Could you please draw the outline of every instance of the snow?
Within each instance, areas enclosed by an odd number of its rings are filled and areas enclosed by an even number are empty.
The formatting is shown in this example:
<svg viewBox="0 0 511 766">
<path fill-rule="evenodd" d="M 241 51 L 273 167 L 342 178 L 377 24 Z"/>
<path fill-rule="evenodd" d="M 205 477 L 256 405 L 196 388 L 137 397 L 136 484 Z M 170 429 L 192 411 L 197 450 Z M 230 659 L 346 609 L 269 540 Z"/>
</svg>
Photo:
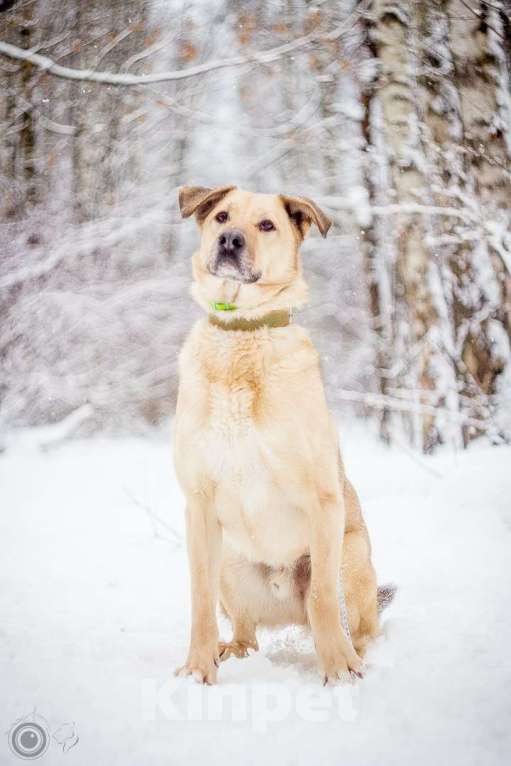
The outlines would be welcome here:
<svg viewBox="0 0 511 766">
<path fill-rule="evenodd" d="M 1 516 L 0 521 L 1 600 L 1 724 L 6 733 L 19 718 L 41 719 L 55 736 L 42 764 L 180 764 L 184 763 L 355 764 L 504 764 L 510 756 L 509 686 L 511 677 L 508 642 L 510 631 L 508 563 L 511 527 L 511 448 L 476 445 L 464 453 L 441 452 L 434 457 L 420 458 L 405 450 L 385 448 L 359 427 L 343 427 L 341 440 L 347 469 L 360 494 L 371 535 L 380 583 L 395 581 L 400 591 L 382 618 L 383 633 L 369 654 L 366 678 L 352 687 L 322 688 L 310 638 L 298 629 L 260 634 L 261 652 L 244 660 L 231 659 L 220 668 L 218 687 L 205 688 L 171 674 L 185 659 L 189 621 L 188 573 L 184 546 L 183 501 L 171 468 L 170 436 L 75 441 L 44 450 L 27 448 L 27 439 L 17 440 L 0 457 Z M 0 747 L 0 764 L 20 764 L 4 740 Z M 229 638 L 228 624 L 221 622 L 221 636 Z"/>
</svg>

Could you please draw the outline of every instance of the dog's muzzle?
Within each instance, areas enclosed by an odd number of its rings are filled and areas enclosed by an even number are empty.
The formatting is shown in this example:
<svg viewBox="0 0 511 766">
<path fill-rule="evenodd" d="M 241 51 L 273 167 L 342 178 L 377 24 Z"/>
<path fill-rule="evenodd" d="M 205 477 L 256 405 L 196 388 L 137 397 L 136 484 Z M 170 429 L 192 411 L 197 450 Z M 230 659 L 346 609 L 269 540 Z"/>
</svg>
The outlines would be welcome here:
<svg viewBox="0 0 511 766">
<path fill-rule="evenodd" d="M 217 240 L 211 264 L 209 268 L 210 272 L 216 276 L 229 278 L 244 282 L 251 283 L 257 281 L 262 274 L 253 272 L 249 263 L 249 258 L 246 245 L 246 240 L 242 231 L 236 229 L 222 231 Z"/>
</svg>

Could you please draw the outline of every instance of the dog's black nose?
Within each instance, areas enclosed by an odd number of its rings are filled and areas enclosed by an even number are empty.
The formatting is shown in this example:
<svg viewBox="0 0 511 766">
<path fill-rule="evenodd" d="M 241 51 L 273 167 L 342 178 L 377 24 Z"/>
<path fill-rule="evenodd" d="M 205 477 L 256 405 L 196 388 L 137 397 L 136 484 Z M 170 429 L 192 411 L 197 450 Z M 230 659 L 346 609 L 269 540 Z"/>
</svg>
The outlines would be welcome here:
<svg viewBox="0 0 511 766">
<path fill-rule="evenodd" d="M 226 230 L 220 235 L 218 240 L 219 248 L 222 252 L 229 255 L 236 256 L 244 249 L 246 243 L 244 235 L 240 230 L 233 229 L 231 230 Z"/>
</svg>

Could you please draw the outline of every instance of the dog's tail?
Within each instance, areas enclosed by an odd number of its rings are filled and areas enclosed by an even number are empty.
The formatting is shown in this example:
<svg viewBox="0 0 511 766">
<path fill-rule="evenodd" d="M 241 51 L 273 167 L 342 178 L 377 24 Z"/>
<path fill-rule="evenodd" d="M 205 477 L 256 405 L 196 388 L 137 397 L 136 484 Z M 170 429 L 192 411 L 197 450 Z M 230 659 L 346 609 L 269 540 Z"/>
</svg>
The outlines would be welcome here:
<svg viewBox="0 0 511 766">
<path fill-rule="evenodd" d="M 391 583 L 381 586 L 379 586 L 377 590 L 377 600 L 378 612 L 381 613 L 385 608 L 391 604 L 393 600 L 397 590 L 397 586 Z"/>
</svg>

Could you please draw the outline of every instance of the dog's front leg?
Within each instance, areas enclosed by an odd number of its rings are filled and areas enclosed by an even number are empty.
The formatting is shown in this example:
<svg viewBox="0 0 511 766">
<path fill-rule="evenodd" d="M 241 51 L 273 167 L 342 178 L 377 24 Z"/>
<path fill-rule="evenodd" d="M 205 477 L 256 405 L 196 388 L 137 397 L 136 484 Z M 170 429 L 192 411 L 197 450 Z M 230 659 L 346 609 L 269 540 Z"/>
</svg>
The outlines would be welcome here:
<svg viewBox="0 0 511 766">
<path fill-rule="evenodd" d="M 310 545 L 311 567 L 311 579 L 307 602 L 307 609 L 321 669 L 325 683 L 349 679 L 351 671 L 359 675 L 362 663 L 342 629 L 340 607 L 338 596 L 338 580 L 340 572 L 344 526 L 344 506 L 342 498 L 328 495 L 320 499 L 311 517 L 311 536 Z"/>
<path fill-rule="evenodd" d="M 185 665 L 176 672 L 179 676 L 193 675 L 199 682 L 211 684 L 216 682 L 216 673 L 219 662 L 218 649 L 218 629 L 216 615 L 216 608 L 218 596 L 222 532 L 211 501 L 207 496 L 198 493 L 188 497 L 187 510 L 187 536 L 191 586 L 192 608 L 192 621 L 189 654 Z"/>
</svg>

